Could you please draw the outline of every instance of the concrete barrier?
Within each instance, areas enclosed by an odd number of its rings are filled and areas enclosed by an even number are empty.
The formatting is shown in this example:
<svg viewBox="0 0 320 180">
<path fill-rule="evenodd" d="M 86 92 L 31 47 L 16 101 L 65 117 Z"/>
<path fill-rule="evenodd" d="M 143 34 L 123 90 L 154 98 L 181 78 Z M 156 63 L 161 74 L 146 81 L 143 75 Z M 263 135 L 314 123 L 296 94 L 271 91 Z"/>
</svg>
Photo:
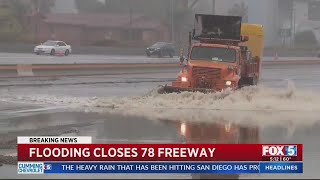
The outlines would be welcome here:
<svg viewBox="0 0 320 180">
<path fill-rule="evenodd" d="M 73 54 L 88 54 L 111 55 L 145 55 L 145 48 L 147 47 L 112 47 L 90 46 L 72 46 L 73 52 Z M 314 47 L 309 47 L 311 48 L 298 49 L 300 48 L 292 49 L 288 49 L 266 48 L 264 51 L 264 56 L 274 56 L 276 52 L 277 53 L 279 57 L 311 57 L 309 56 L 316 57 L 318 54 L 318 49 Z M 31 53 L 36 45 L 36 44 L 14 43 L 6 43 L 0 42 L 0 52 L 13 53 Z M 177 56 L 179 52 L 179 47 L 177 47 Z"/>
<path fill-rule="evenodd" d="M 282 60 L 270 60 L 262 61 L 262 65 L 301 65 L 316 64 L 320 64 L 320 59 L 316 59 L 308 60 L 309 59 L 303 60 L 295 60 L 289 59 L 291 60 L 284 59 L 280 59 Z"/>
<path fill-rule="evenodd" d="M 172 68 L 178 70 L 181 66 L 176 63 L 143 63 L 119 64 L 108 63 L 104 64 L 32 64 L 4 65 L 0 65 L 0 77 L 13 76 L 28 76 L 51 75 L 68 75 L 73 74 L 73 71 L 77 73 L 77 74 L 81 73 L 85 74 L 90 73 L 90 74 L 95 73 L 102 73 L 115 72 L 120 70 L 124 73 L 126 69 L 132 71 L 142 72 L 151 69 L 159 69 L 157 70 Z M 268 60 L 262 62 L 262 66 L 287 65 L 305 65 L 320 64 L 320 59 L 318 60 Z"/>
<path fill-rule="evenodd" d="M 88 54 L 109 55 L 145 55 L 145 48 L 143 47 L 111 47 L 91 46 L 72 46 L 72 53 L 75 54 Z M 37 45 L 35 44 L 12 43 L 0 43 L 0 52 L 11 53 L 32 53 L 34 48 Z"/>
<path fill-rule="evenodd" d="M 31 76 L 35 75 L 33 73 L 33 69 L 32 65 L 28 64 L 20 64 L 15 68 L 17 68 L 17 72 L 18 76 Z"/>
<path fill-rule="evenodd" d="M 160 72 L 164 69 L 174 69 L 174 71 L 179 71 L 177 70 L 181 67 L 177 64 L 38 64 L 23 65 L 0 65 L 0 78 L 6 78 L 22 76 L 24 77 L 29 76 L 59 76 L 82 75 L 92 75 L 97 74 L 95 75 L 108 74 L 119 74 L 120 71 L 123 75 L 127 71 L 131 73 L 144 73 L 149 71 L 154 72 Z"/>
</svg>

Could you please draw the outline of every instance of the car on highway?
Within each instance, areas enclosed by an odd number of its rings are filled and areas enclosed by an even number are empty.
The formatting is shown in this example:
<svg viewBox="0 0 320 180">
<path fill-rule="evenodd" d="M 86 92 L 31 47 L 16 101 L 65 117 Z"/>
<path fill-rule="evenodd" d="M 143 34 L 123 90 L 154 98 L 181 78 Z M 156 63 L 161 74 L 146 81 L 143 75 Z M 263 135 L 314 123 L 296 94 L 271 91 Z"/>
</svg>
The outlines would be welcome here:
<svg viewBox="0 0 320 180">
<path fill-rule="evenodd" d="M 159 57 L 160 58 L 164 56 L 168 56 L 172 58 L 175 53 L 175 48 L 173 44 L 172 43 L 162 42 L 158 42 L 154 44 L 146 49 L 146 55 L 149 57 L 153 55 L 155 55 Z"/>
<path fill-rule="evenodd" d="M 64 54 L 66 56 L 68 56 L 72 51 L 71 46 L 62 41 L 57 41 L 49 40 L 43 43 L 42 43 L 34 48 L 34 53 L 38 55 L 41 54 L 51 54 L 49 55 Z"/>
</svg>

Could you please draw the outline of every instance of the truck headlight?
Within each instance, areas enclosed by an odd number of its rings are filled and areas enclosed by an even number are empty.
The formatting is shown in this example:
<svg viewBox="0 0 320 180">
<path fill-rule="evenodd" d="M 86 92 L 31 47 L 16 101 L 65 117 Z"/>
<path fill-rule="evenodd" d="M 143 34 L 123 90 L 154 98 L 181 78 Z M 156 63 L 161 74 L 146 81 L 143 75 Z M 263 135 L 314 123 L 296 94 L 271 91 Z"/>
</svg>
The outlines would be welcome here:
<svg viewBox="0 0 320 180">
<path fill-rule="evenodd" d="M 226 80 L 225 85 L 230 86 L 231 86 L 232 82 L 231 81 L 227 81 Z"/>
<path fill-rule="evenodd" d="M 183 82 L 187 82 L 189 80 L 185 77 L 181 77 L 181 81 Z"/>
</svg>

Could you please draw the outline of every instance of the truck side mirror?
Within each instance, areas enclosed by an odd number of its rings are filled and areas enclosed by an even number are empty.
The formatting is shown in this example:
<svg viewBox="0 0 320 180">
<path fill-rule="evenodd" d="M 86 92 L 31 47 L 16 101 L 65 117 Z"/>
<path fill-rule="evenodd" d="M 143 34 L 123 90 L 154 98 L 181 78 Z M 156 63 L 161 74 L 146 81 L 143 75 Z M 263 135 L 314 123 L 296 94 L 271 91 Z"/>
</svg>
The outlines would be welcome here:
<svg viewBox="0 0 320 180">
<path fill-rule="evenodd" d="M 249 40 L 249 36 L 241 36 L 241 42 L 245 42 Z"/>
<path fill-rule="evenodd" d="M 180 65 L 182 65 L 185 59 L 185 57 L 183 55 L 184 50 L 182 47 L 180 50 L 180 55 L 179 59 L 180 61 Z"/>
</svg>

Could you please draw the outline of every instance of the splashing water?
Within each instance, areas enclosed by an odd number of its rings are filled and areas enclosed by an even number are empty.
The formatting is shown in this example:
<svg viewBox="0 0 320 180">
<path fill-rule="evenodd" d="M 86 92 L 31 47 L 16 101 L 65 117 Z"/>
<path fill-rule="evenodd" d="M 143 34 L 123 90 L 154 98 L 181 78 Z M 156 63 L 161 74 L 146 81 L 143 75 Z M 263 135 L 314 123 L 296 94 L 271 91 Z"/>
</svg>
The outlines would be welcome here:
<svg viewBox="0 0 320 180">
<path fill-rule="evenodd" d="M 73 109 L 89 112 L 114 113 L 129 116 L 134 116 L 145 117 L 153 120 L 158 119 L 162 119 L 192 121 L 211 121 L 215 120 L 238 121 L 250 123 L 270 123 L 277 124 L 294 122 L 301 124 L 311 123 L 320 120 L 320 96 L 312 92 L 301 91 L 295 88 L 293 83 L 289 82 L 287 89 L 277 89 L 260 86 L 256 86 L 246 87 L 236 91 L 226 90 L 221 92 L 206 94 L 195 92 L 185 92 L 178 94 L 174 93 L 170 94 L 158 94 L 156 89 L 148 93 L 144 96 L 128 97 L 109 97 L 101 98 L 91 97 L 87 98 L 40 95 L 2 96 L 3 100 L 15 100 L 46 104 L 65 105 Z"/>
<path fill-rule="evenodd" d="M 237 91 L 227 90 L 215 93 L 205 94 L 198 92 L 185 92 L 178 94 L 174 93 L 168 94 L 159 94 L 153 91 L 144 96 L 135 97 L 113 98 L 107 98 L 97 99 L 92 105 L 98 107 L 112 107 L 119 110 L 138 109 L 148 110 L 165 108 L 166 109 L 186 109 L 217 110 L 263 111 L 271 110 L 276 111 L 320 111 L 320 97 L 310 92 L 304 92 L 296 90 L 293 84 L 289 83 L 288 88 L 283 90 L 267 88 L 262 86 L 258 86 L 246 87 Z"/>
</svg>

